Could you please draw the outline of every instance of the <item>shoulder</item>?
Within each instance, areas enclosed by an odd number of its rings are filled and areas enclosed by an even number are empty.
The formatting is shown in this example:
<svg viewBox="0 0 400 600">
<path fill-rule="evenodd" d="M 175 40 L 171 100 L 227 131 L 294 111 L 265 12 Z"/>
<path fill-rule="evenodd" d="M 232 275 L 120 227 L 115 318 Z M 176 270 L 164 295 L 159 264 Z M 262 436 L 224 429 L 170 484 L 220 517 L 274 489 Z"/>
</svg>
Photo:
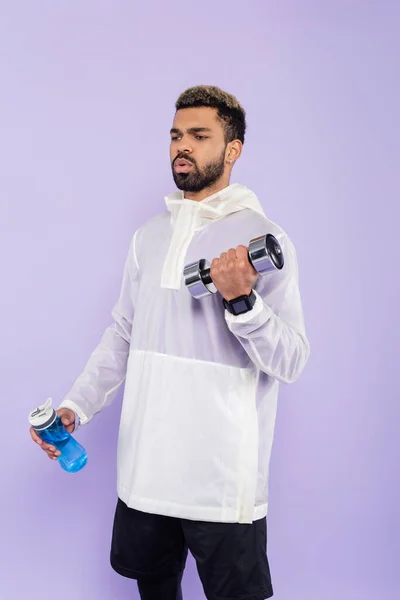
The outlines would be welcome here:
<svg viewBox="0 0 400 600">
<path fill-rule="evenodd" d="M 298 278 L 298 267 L 297 256 L 295 246 L 287 231 L 280 225 L 267 216 L 251 210 L 245 210 L 233 214 L 231 222 L 232 231 L 230 237 L 232 239 L 241 239 L 236 245 L 242 244 L 247 245 L 254 238 L 269 234 L 272 234 L 277 240 L 282 249 L 284 260 L 284 266 L 282 270 L 275 273 L 274 277 L 278 279 L 287 278 Z"/>
<path fill-rule="evenodd" d="M 157 245 L 157 239 L 162 239 L 166 229 L 170 223 L 170 215 L 167 210 L 148 219 L 135 230 L 134 231 L 130 239 L 127 260 L 132 267 L 139 267 L 146 245 L 150 241 L 153 245 Z"/>
<path fill-rule="evenodd" d="M 170 227 L 170 214 L 167 210 L 163 212 L 155 215 L 147 220 L 137 228 L 132 237 L 132 244 L 138 253 L 140 250 L 147 241 L 151 241 L 156 242 L 158 236 L 165 234 L 166 229 Z"/>
<path fill-rule="evenodd" d="M 142 237 L 146 236 L 151 235 L 160 230 L 165 229 L 170 223 L 170 213 L 166 210 L 157 214 L 150 218 L 141 225 L 137 230 L 136 235 Z"/>
<path fill-rule="evenodd" d="M 276 237 L 280 244 L 284 245 L 288 245 L 294 248 L 293 243 L 289 236 L 288 232 L 279 224 L 274 221 L 267 216 L 259 213 L 253 210 L 246 209 L 230 215 L 225 219 L 225 223 L 221 223 L 221 227 L 230 229 L 231 237 L 234 236 L 240 240 L 237 244 L 243 244 L 247 243 L 253 238 L 268 234 L 272 234 Z"/>
</svg>

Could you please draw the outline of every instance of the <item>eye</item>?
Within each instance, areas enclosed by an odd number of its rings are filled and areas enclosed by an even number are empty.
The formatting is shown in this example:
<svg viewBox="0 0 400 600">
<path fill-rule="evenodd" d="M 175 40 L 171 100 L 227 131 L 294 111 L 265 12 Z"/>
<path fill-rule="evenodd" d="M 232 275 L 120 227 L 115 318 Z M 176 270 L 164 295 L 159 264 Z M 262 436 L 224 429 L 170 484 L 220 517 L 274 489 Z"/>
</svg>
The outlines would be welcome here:
<svg viewBox="0 0 400 600">
<path fill-rule="evenodd" d="M 171 141 L 175 141 L 179 139 L 179 137 L 177 136 L 172 136 L 171 139 Z"/>
<path fill-rule="evenodd" d="M 207 139 L 207 136 L 204 136 L 198 135 L 195 137 L 199 140 L 202 140 Z"/>
</svg>

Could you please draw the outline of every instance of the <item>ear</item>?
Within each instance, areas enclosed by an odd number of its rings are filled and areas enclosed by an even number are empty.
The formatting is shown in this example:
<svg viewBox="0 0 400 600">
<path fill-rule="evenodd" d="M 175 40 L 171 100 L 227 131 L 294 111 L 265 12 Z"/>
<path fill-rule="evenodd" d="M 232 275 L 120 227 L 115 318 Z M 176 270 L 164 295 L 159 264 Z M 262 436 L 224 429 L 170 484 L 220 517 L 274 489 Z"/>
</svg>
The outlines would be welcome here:
<svg viewBox="0 0 400 600">
<path fill-rule="evenodd" d="M 234 140 L 228 144 L 226 151 L 226 161 L 232 166 L 241 155 L 243 146 L 241 141 L 239 140 Z"/>
</svg>

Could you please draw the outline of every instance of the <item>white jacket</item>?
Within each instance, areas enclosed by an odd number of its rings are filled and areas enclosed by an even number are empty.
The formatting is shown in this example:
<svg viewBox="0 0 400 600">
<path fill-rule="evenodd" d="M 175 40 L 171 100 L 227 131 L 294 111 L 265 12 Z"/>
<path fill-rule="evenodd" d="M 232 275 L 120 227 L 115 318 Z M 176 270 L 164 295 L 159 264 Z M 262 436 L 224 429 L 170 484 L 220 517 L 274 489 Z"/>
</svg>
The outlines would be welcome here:
<svg viewBox="0 0 400 600">
<path fill-rule="evenodd" d="M 268 502 L 268 474 L 276 411 L 279 382 L 290 383 L 296 380 L 306 364 L 309 354 L 298 282 L 298 270 L 294 246 L 282 229 L 266 218 L 255 194 L 240 184 L 232 184 L 220 192 L 200 202 L 185 200 L 181 191 L 165 198 L 168 210 L 148 221 L 134 233 L 125 265 L 120 295 L 112 313 L 114 321 L 107 329 L 80 376 L 60 406 L 74 409 L 82 425 L 112 402 L 120 385 L 126 378 L 118 441 L 117 494 L 128 506 L 147 512 L 197 520 L 249 523 L 266 515 Z M 198 300 L 193 299 L 183 284 L 183 265 L 201 258 L 213 259 L 229 249 L 266 233 L 274 233 L 283 248 L 285 267 L 259 278 L 255 287 L 257 299 L 252 311 L 234 317 L 224 310 L 220 293 Z"/>
</svg>

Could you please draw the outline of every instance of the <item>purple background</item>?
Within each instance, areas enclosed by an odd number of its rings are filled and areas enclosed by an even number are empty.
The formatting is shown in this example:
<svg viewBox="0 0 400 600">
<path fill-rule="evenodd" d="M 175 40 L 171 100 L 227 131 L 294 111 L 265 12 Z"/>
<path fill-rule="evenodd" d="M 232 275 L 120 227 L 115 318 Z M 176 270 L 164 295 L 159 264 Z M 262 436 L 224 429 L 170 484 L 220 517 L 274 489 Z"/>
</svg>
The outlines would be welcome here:
<svg viewBox="0 0 400 600">
<path fill-rule="evenodd" d="M 169 133 L 177 95 L 189 86 L 204 83 L 218 85 L 237 95 L 248 112 L 248 137 L 233 179 L 251 187 L 260 197 L 268 215 L 286 229 L 297 247 L 301 286 L 312 357 L 299 382 L 281 389 L 270 485 L 269 554 L 277 600 L 394 600 L 399 598 L 399 391 L 398 386 L 399 224 L 399 11 L 395 2 L 249 1 L 185 3 L 116 1 L 56 2 L 12 1 L 0 8 L 0 204 L 1 317 L 0 372 L 2 384 L 2 481 L 0 515 L 0 598 L 126 600 L 138 597 L 134 583 L 112 572 L 108 558 L 114 504 L 116 444 L 121 397 L 77 437 L 90 453 L 88 467 L 78 475 L 68 476 L 29 441 L 27 415 L 50 395 L 57 401 L 68 391 L 108 323 L 120 283 L 123 264 L 133 230 L 146 219 L 164 209 L 164 195 L 174 191 L 168 156 Z M 204 598 L 193 562 L 190 558 L 183 585 L 188 600 Z"/>
</svg>

